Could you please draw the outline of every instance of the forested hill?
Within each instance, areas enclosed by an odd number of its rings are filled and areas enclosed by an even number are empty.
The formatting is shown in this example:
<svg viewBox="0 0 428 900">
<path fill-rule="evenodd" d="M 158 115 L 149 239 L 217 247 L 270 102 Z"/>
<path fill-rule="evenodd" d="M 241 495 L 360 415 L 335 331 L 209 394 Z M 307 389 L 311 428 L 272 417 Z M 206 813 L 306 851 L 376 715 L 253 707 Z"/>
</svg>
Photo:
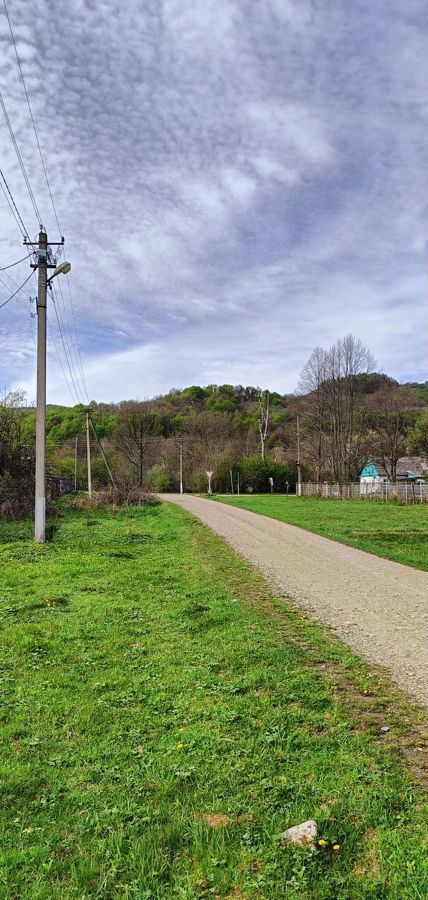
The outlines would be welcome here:
<svg viewBox="0 0 428 900">
<path fill-rule="evenodd" d="M 279 489 L 294 485 L 296 474 L 297 440 L 297 416 L 300 422 L 302 469 L 305 478 L 354 480 L 366 458 L 386 459 L 393 470 L 395 459 L 407 453 L 428 456 L 428 384 L 400 385 L 384 373 L 370 372 L 345 377 L 321 379 L 315 384 L 306 384 L 298 394 L 286 395 L 262 390 L 258 387 L 223 385 L 193 386 L 148 400 L 131 400 L 113 404 L 91 402 L 94 482 L 105 483 L 107 474 L 100 450 L 100 442 L 118 479 L 158 490 L 178 487 L 180 444 L 182 448 L 185 480 L 188 489 L 202 489 L 205 485 L 205 469 L 214 469 L 217 490 L 226 490 L 239 470 L 242 484 L 257 490 L 266 490 L 270 473 Z M 74 478 L 76 439 L 78 480 L 83 487 L 85 475 L 85 412 L 83 406 L 66 407 L 49 405 L 47 410 L 48 464 L 52 473 Z M 13 413 L 19 415 L 22 443 L 31 450 L 35 436 L 35 410 L 22 407 Z"/>
</svg>

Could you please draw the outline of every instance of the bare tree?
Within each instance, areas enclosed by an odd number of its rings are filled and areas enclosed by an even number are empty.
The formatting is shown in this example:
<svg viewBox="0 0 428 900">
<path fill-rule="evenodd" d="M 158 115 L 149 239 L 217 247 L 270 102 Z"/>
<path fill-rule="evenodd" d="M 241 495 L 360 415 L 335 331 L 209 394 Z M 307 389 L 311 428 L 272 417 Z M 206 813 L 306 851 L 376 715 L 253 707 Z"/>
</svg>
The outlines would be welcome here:
<svg viewBox="0 0 428 900">
<path fill-rule="evenodd" d="M 265 458 L 265 445 L 269 430 L 270 404 L 270 395 L 268 389 L 259 393 L 259 410 L 257 422 L 258 431 L 260 436 L 261 454 L 263 461 Z"/>
<path fill-rule="evenodd" d="M 326 436 L 327 410 L 326 398 L 324 386 L 327 378 L 327 352 L 318 346 L 313 351 L 301 374 L 299 385 L 299 392 L 303 395 L 301 403 L 302 419 L 301 417 L 302 430 L 301 441 L 303 453 L 314 470 L 317 483 L 321 482 L 324 468 L 327 461 L 329 452 Z"/>
<path fill-rule="evenodd" d="M 390 481 L 396 482 L 398 460 L 405 454 L 408 438 L 408 433 L 412 418 L 411 409 L 420 406 L 420 401 L 411 389 L 391 383 L 385 385 L 372 396 L 370 404 L 371 418 L 371 425 L 370 444 L 373 451 L 373 455 L 381 461 Z"/>
<path fill-rule="evenodd" d="M 318 473 L 325 461 L 337 482 L 343 483 L 355 476 L 362 454 L 365 418 L 365 405 L 358 389 L 358 376 L 373 370 L 376 361 L 360 340 L 348 334 L 345 338 L 339 340 L 328 350 L 316 348 L 302 372 L 301 385 L 303 389 L 311 393 L 308 399 L 311 442 L 316 454 Z"/>
<path fill-rule="evenodd" d="M 154 446 L 154 439 L 158 431 L 158 424 L 157 417 L 150 403 L 132 401 L 121 404 L 118 416 L 117 423 L 113 437 L 113 443 L 115 448 L 129 463 L 136 474 L 138 486 L 142 486 L 145 468 L 150 462 L 150 452 Z"/>
</svg>

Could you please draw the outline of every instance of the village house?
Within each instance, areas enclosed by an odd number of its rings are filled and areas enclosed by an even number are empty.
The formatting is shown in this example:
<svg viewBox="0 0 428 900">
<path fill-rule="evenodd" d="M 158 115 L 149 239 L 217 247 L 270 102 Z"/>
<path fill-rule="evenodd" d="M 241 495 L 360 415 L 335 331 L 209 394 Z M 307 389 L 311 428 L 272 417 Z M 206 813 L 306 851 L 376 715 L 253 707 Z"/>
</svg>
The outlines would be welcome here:
<svg viewBox="0 0 428 900">
<path fill-rule="evenodd" d="M 406 456 L 400 458 L 397 463 L 397 483 L 421 483 L 428 474 L 428 462 L 418 457 L 410 457 Z M 375 492 L 379 486 L 391 482 L 384 465 L 377 461 L 367 461 L 360 473 L 359 477 L 361 488 L 361 492 L 368 493 Z"/>
</svg>

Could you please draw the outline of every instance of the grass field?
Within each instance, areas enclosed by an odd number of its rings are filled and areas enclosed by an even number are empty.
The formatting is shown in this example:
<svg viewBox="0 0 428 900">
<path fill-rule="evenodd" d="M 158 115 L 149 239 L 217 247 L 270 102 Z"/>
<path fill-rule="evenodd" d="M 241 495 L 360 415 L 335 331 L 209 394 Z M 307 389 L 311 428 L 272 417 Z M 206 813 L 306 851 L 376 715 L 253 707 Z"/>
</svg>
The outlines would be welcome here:
<svg viewBox="0 0 428 900">
<path fill-rule="evenodd" d="M 336 638 L 270 595 L 264 582 L 224 544 L 180 508 L 166 505 L 123 511 L 118 514 L 65 512 L 51 544 L 33 545 L 27 525 L 0 526 L 1 703 L 1 845 L 0 896 L 9 900 L 116 898 L 147 900 L 210 898 L 291 898 L 427 900 L 428 892 L 426 805 L 419 785 L 424 744 L 422 717 L 389 688 L 382 675 L 352 655 Z M 283 829 L 314 816 L 323 845 L 315 852 L 288 847 L 280 840 Z"/>
<path fill-rule="evenodd" d="M 335 500 L 278 495 L 255 495 L 235 496 L 217 495 L 215 499 L 295 525 L 349 545 L 421 569 L 428 570 L 428 507 L 424 505 L 403 505 L 395 503 L 360 500 Z"/>
</svg>

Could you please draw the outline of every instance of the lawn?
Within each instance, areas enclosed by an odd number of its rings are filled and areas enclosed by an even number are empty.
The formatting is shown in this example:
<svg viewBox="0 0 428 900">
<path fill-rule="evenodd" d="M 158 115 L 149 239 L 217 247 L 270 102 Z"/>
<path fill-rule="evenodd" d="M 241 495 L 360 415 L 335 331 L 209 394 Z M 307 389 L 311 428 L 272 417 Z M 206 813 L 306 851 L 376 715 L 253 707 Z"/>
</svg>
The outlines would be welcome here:
<svg viewBox="0 0 428 900">
<path fill-rule="evenodd" d="M 421 786 L 424 739 L 422 716 L 389 687 L 383 675 L 352 655 L 334 636 L 270 594 L 264 582 L 220 540 L 180 508 L 161 505 L 112 514 L 98 510 L 89 515 L 66 509 L 49 545 L 33 545 L 30 525 L 0 527 L 1 705 L 1 839 L 0 897 L 11 899 L 128 898 L 152 900 L 206 898 L 292 898 L 426 900 L 428 893 L 426 806 Z M 317 819 L 321 843 L 316 852 L 284 845 L 282 830 L 309 818 Z"/>
<path fill-rule="evenodd" d="M 389 502 L 358 500 L 336 500 L 278 495 L 257 495 L 233 496 L 219 495 L 214 499 L 292 524 L 360 549 L 421 569 L 428 570 L 428 506 L 419 504 L 405 505 Z"/>
</svg>

